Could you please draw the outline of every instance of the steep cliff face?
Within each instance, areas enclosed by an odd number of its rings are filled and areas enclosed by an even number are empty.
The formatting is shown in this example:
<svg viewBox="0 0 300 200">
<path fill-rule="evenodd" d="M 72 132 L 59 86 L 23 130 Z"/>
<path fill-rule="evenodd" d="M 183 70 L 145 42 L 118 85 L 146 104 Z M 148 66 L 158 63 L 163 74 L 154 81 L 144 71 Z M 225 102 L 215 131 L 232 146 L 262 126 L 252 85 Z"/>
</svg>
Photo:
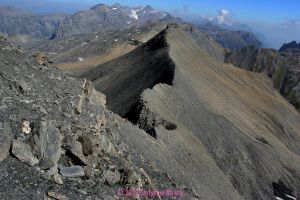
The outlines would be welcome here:
<svg viewBox="0 0 300 200">
<path fill-rule="evenodd" d="M 243 68 L 250 71 L 262 73 L 266 74 L 273 82 L 274 86 L 289 102 L 295 106 L 299 112 L 300 106 L 300 76 L 299 72 L 300 68 L 300 51 L 297 47 L 297 42 L 294 46 L 291 42 L 290 44 L 284 44 L 278 53 L 275 49 L 261 49 L 253 47 L 246 47 L 238 51 L 233 52 L 225 54 L 225 62 L 231 63 L 240 68 Z"/>
<path fill-rule="evenodd" d="M 176 180 L 181 180 L 194 189 L 198 197 L 209 199 L 274 199 L 276 196 L 284 199 L 286 195 L 299 196 L 300 172 L 297 167 L 300 163 L 299 155 L 300 135 L 300 114 L 276 90 L 269 79 L 264 75 L 246 71 L 220 61 L 215 55 L 203 48 L 209 41 L 195 41 L 191 27 L 174 24 L 140 48 L 111 62 L 104 64 L 84 75 L 93 82 L 99 90 L 107 94 L 108 107 L 122 115 L 128 111 L 126 117 L 151 135 L 161 145 L 158 152 L 168 152 L 177 161 L 174 167 L 167 159 L 163 160 L 155 156 L 148 146 L 132 133 L 128 131 L 120 137 L 131 142 L 136 150 L 151 159 L 170 174 Z M 155 65 L 162 69 L 170 69 L 168 63 L 172 63 L 172 79 L 163 76 L 163 80 L 153 81 L 160 76 L 162 71 L 156 71 Z M 151 78 L 151 84 L 147 85 L 140 84 L 139 79 Z M 132 107 L 126 105 L 128 98 L 131 106 L 134 101 L 136 105 Z M 130 91 L 124 92 L 126 85 L 130 87 Z M 169 61 L 163 65 L 160 64 L 162 60 Z M 148 60 L 161 61 L 152 63 Z M 130 98 L 133 92 L 135 98 Z M 140 99 L 136 98 L 140 94 Z"/>
</svg>

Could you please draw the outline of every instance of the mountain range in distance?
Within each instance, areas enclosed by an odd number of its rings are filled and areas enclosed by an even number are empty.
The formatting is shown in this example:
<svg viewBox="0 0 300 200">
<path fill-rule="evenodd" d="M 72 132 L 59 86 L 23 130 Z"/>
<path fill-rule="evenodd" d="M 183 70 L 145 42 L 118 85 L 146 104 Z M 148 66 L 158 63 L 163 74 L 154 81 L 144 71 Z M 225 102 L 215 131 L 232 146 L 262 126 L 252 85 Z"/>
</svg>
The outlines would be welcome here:
<svg viewBox="0 0 300 200">
<path fill-rule="evenodd" d="M 122 6 L 117 4 L 110 6 L 103 4 L 99 4 L 92 7 L 91 9 L 77 12 L 73 15 L 59 14 L 38 15 L 10 7 L 2 7 L 0 12 L 1 20 L 0 32 L 6 33 L 10 36 L 16 36 L 16 41 L 26 43 L 26 41 L 49 39 L 62 38 L 78 34 L 86 34 L 94 32 L 125 29 L 134 26 L 140 27 L 146 23 L 151 23 L 159 21 L 166 22 L 183 22 L 182 19 L 174 17 L 168 13 L 154 9 L 150 6 L 143 7 L 135 7 L 131 8 L 127 6 Z M 226 48 L 235 49 L 249 45 L 260 47 L 263 43 L 256 39 L 255 35 L 246 31 L 240 31 L 225 29 L 221 29 L 209 22 L 199 25 L 202 26 L 204 31 L 208 32 Z M 231 40 L 230 45 L 224 43 Z M 222 38 L 228 38 L 222 41 Z"/>
</svg>

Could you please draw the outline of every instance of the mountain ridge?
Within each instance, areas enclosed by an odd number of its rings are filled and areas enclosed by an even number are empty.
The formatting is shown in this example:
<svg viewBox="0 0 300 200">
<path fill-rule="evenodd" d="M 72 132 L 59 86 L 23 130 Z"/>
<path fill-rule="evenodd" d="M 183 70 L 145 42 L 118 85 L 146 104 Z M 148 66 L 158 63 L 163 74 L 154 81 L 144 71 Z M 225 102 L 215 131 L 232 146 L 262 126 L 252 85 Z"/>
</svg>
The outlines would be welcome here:
<svg viewBox="0 0 300 200">
<path fill-rule="evenodd" d="M 273 87 L 271 81 L 264 76 L 236 68 L 232 65 L 223 63 L 194 41 L 191 26 L 170 24 L 164 32 L 164 37 L 155 38 L 160 45 L 166 42 L 167 46 L 162 45 L 166 50 L 167 54 L 160 54 L 166 58 L 171 59 L 175 66 L 172 84 L 166 84 L 161 82 L 144 90 L 139 98 L 135 100 L 137 104 L 130 108 L 129 113 L 125 116 L 139 127 L 143 128 L 147 133 L 165 144 L 168 149 L 177 153 L 176 149 L 187 153 L 191 159 L 185 158 L 180 162 L 186 166 L 186 173 L 194 174 L 190 181 L 197 186 L 196 192 L 206 191 L 210 199 L 225 198 L 244 199 L 273 199 L 275 194 L 281 198 L 286 194 L 278 192 L 277 185 L 286 187 L 294 191 L 292 196 L 299 194 L 297 187 L 300 181 L 299 176 L 285 169 L 286 164 L 295 169 L 296 165 L 283 159 L 291 156 L 296 162 L 300 162 L 298 146 L 300 141 L 299 124 L 299 114 Z M 138 48 L 130 53 L 100 66 L 83 75 L 95 83 L 96 89 L 108 93 L 107 102 L 113 102 L 117 105 L 126 105 L 121 100 L 126 99 L 126 94 L 120 94 L 123 81 L 127 77 L 131 80 L 143 79 L 143 75 L 136 74 L 137 67 L 127 71 L 127 75 L 122 69 L 132 66 L 131 62 L 137 62 L 141 68 L 153 66 L 146 62 L 139 61 L 142 48 Z M 198 182 L 194 165 L 199 169 L 204 169 L 203 163 L 210 163 L 211 171 L 201 174 L 202 183 Z M 222 184 L 226 189 L 221 190 L 210 187 L 218 182 L 213 175 L 220 172 L 226 175 L 222 176 Z M 114 103 L 108 103 L 108 107 L 122 114 L 127 112 L 115 110 Z M 105 66 L 114 72 L 112 76 L 104 71 Z M 114 83 L 115 87 L 106 90 L 107 83 Z M 145 45 L 150 51 L 152 42 L 148 41 Z M 214 165 L 205 159 L 209 157 L 217 165 Z M 140 93 L 139 87 L 130 88 Z M 129 64 L 117 66 L 117 62 Z M 114 90 L 117 96 L 109 96 Z M 140 152 L 146 147 L 139 147 Z M 198 143 L 192 146 L 191 143 Z M 234 145 L 230 144 L 234 140 Z M 236 165 L 232 163 L 240 163 Z"/>
</svg>

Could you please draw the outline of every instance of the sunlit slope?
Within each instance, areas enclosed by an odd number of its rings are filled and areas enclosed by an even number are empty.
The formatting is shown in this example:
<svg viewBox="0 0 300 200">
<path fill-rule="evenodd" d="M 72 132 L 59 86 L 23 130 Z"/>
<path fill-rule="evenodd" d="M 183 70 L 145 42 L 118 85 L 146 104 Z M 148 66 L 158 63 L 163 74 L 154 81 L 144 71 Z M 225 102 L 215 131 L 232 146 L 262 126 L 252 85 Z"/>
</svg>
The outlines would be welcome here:
<svg viewBox="0 0 300 200">
<path fill-rule="evenodd" d="M 167 132 L 159 126 L 155 129 L 158 139 L 162 140 L 170 149 L 175 149 L 180 145 L 190 150 L 189 160 L 181 162 L 183 166 L 190 162 L 188 169 L 200 169 L 196 172 L 204 176 L 218 176 L 217 173 L 212 175 L 198 167 L 202 165 L 201 160 L 203 156 L 198 151 L 202 151 L 197 143 L 201 143 L 208 152 L 207 156 L 214 160 L 218 167 L 230 180 L 233 187 L 246 199 L 274 199 L 272 184 L 281 181 L 289 188 L 299 193 L 300 177 L 300 115 L 272 86 L 271 82 L 262 75 L 249 72 L 218 61 L 203 49 L 191 38 L 189 33 L 181 28 L 168 28 L 167 35 L 167 40 L 170 47 L 170 56 L 175 64 L 175 75 L 172 87 L 162 84 L 156 86 L 150 90 L 146 90 L 142 96 L 147 108 L 160 117 L 177 125 L 177 129 L 171 132 Z M 215 186 L 221 190 L 223 186 L 216 182 Z"/>
</svg>

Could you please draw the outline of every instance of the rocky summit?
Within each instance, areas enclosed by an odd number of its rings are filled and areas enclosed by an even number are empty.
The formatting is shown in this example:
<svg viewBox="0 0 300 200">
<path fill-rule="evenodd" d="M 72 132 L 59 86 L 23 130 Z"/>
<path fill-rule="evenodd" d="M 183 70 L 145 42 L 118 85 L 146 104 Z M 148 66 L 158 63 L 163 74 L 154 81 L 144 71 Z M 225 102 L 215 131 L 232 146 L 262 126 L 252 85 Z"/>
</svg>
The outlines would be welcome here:
<svg viewBox="0 0 300 200">
<path fill-rule="evenodd" d="M 62 21 L 56 22 L 53 40 L 32 41 L 26 50 L 15 44 L 17 38 L 0 34 L 0 199 L 67 200 L 80 199 L 87 200 L 136 199 L 233 200 L 273 199 L 294 200 L 300 198 L 300 127 L 299 98 L 299 52 L 297 41 L 285 45 L 279 50 L 260 48 L 260 43 L 253 35 L 246 32 L 224 30 L 210 25 L 196 26 L 169 18 L 168 14 L 154 9 L 150 6 L 133 8 L 117 4 L 110 6 L 99 4 L 88 10 L 69 15 Z M 23 16 L 33 19 L 30 13 L 5 7 L 3 14 L 14 24 L 14 17 Z M 31 21 L 32 26 L 37 25 Z"/>
</svg>

